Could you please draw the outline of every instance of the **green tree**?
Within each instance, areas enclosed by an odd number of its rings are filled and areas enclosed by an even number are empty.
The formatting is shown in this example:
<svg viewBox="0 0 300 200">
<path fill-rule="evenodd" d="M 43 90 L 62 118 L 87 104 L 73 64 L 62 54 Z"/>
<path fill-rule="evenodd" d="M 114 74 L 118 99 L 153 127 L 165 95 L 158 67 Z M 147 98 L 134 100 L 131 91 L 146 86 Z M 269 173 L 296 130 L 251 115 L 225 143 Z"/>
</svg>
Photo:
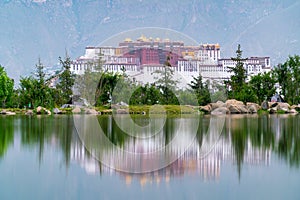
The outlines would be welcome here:
<svg viewBox="0 0 300 200">
<path fill-rule="evenodd" d="M 98 82 L 96 92 L 96 106 L 103 105 L 110 103 L 112 100 L 112 94 L 115 87 L 117 83 L 120 79 L 123 76 L 119 74 L 111 72 L 106 72 L 102 73 L 99 81 Z"/>
<path fill-rule="evenodd" d="M 35 67 L 35 69 L 36 69 L 34 74 L 35 78 L 34 84 L 35 84 L 36 93 L 36 97 L 35 101 L 39 106 L 48 107 L 52 107 L 54 106 L 53 99 L 51 93 L 51 88 L 47 85 L 46 74 L 44 71 L 44 66 L 41 62 L 40 58 L 39 57 L 38 62 Z"/>
<path fill-rule="evenodd" d="M 300 58 L 297 54 L 293 56 L 289 56 L 285 63 L 277 65 L 274 69 L 274 74 L 278 83 L 279 83 L 280 87 L 280 94 L 284 96 L 285 101 L 286 101 L 291 104 L 299 104 L 300 102 Z"/>
<path fill-rule="evenodd" d="M 75 82 L 75 77 L 71 72 L 70 70 L 71 60 L 67 53 L 66 54 L 64 61 L 60 56 L 59 59 L 60 63 L 62 66 L 63 70 L 61 74 L 59 76 L 59 82 L 56 87 L 59 90 L 61 98 L 61 102 L 59 103 L 64 104 L 69 103 L 72 97 L 73 93 L 72 88 Z"/>
<path fill-rule="evenodd" d="M 289 56 L 288 60 L 286 61 L 290 69 L 291 73 L 291 77 L 289 85 L 287 92 L 287 101 L 291 103 L 292 104 L 299 104 L 300 102 L 300 57 L 297 55 L 293 56 Z"/>
<path fill-rule="evenodd" d="M 180 103 L 186 105 L 199 105 L 198 102 L 198 98 L 197 100 L 194 96 L 194 92 L 191 90 L 186 89 L 182 89 L 178 91 L 178 95 L 180 100 Z"/>
<path fill-rule="evenodd" d="M 98 81 L 100 78 L 102 73 L 100 72 L 92 72 L 90 68 L 87 68 L 84 73 L 83 75 L 77 75 L 75 85 L 74 85 L 76 89 L 79 93 L 81 98 L 82 98 L 86 99 L 89 104 L 94 105 L 95 105 L 96 100 L 95 97 L 96 88 L 97 90 Z"/>
<path fill-rule="evenodd" d="M 160 88 L 162 94 L 161 95 L 161 100 L 160 100 L 162 104 L 179 104 L 178 100 L 175 93 L 177 89 L 177 85 L 179 81 L 174 79 L 174 71 L 170 63 L 171 56 L 172 54 L 170 53 L 167 57 L 167 58 L 163 66 L 163 70 L 157 70 L 154 72 L 153 73 L 155 74 L 154 79 L 156 80 L 155 84 Z"/>
<path fill-rule="evenodd" d="M 258 102 L 257 96 L 256 96 L 254 91 L 250 85 L 248 84 L 244 84 L 243 86 L 238 93 L 235 94 L 235 99 L 242 101 L 245 103 L 248 102 Z"/>
<path fill-rule="evenodd" d="M 280 94 L 286 97 L 287 92 L 290 78 L 291 78 L 291 73 L 288 66 L 287 62 L 283 64 L 279 64 L 275 67 L 274 68 L 273 72 L 275 77 L 276 77 L 276 80 L 279 84 L 281 88 Z"/>
<path fill-rule="evenodd" d="M 21 77 L 20 80 L 20 87 L 17 91 L 18 93 L 19 94 L 14 96 L 14 104 L 16 104 L 19 99 L 19 103 L 18 107 L 23 107 L 34 108 L 38 106 L 41 106 L 49 108 L 53 107 L 54 105 L 53 89 L 49 87 L 46 79 L 46 75 L 44 71 L 44 65 L 42 64 L 40 59 L 38 59 L 38 63 L 35 66 L 35 71 L 32 76 L 25 77 Z"/>
<path fill-rule="evenodd" d="M 144 85 L 140 85 L 136 88 L 131 96 L 129 104 L 132 105 L 153 105 L 158 103 L 159 101 L 160 96 L 160 92 L 158 88 L 153 84 L 150 85 L 148 84 Z"/>
<path fill-rule="evenodd" d="M 212 89 L 210 90 L 212 90 L 211 94 L 210 98 L 211 96 L 211 102 L 223 101 L 224 103 L 227 99 L 227 96 L 226 89 L 223 84 L 220 83 L 216 81 L 212 81 L 210 85 Z"/>
<path fill-rule="evenodd" d="M 27 77 L 21 77 L 20 80 L 20 105 L 23 107 L 33 108 L 37 106 L 36 104 L 37 94 L 37 80 L 35 79 L 31 76 Z"/>
<path fill-rule="evenodd" d="M 226 86 L 229 87 L 228 90 L 228 94 L 229 98 L 234 98 L 238 100 L 242 100 L 238 98 L 242 97 L 242 95 L 238 93 L 241 93 L 245 88 L 247 74 L 246 76 L 246 70 L 244 67 L 244 61 L 248 59 L 246 58 L 242 58 L 242 51 L 240 45 L 241 44 L 238 44 L 238 48 L 236 52 L 236 57 L 231 58 L 232 61 L 236 62 L 236 63 L 235 67 L 229 67 L 229 71 L 233 73 L 233 74 L 228 81 L 225 81 Z"/>
<path fill-rule="evenodd" d="M 252 76 L 250 81 L 249 82 L 249 83 L 252 88 L 252 90 L 257 98 L 258 99 L 258 103 L 262 103 L 265 100 L 270 100 L 273 95 L 275 94 L 276 90 L 275 85 L 276 81 L 274 77 L 272 76 L 270 72 L 266 73 L 262 73 L 264 74 L 259 73 L 258 75 Z"/>
<path fill-rule="evenodd" d="M 5 107 L 6 103 L 7 100 L 12 96 L 13 92 L 14 83 L 13 79 L 9 78 L 4 68 L 0 64 L 0 100 L 2 104 L 2 107 Z"/>
<path fill-rule="evenodd" d="M 198 105 L 205 105 L 211 102 L 209 89 L 209 85 L 207 81 L 204 85 L 203 83 L 201 74 L 200 73 L 198 77 L 193 77 L 194 81 L 193 79 L 190 84 L 187 85 L 192 89 L 192 90 L 196 96 L 198 101 Z"/>
<path fill-rule="evenodd" d="M 20 108 L 21 106 L 20 90 L 21 89 L 14 89 L 12 94 L 6 104 L 7 107 L 12 108 Z"/>
</svg>

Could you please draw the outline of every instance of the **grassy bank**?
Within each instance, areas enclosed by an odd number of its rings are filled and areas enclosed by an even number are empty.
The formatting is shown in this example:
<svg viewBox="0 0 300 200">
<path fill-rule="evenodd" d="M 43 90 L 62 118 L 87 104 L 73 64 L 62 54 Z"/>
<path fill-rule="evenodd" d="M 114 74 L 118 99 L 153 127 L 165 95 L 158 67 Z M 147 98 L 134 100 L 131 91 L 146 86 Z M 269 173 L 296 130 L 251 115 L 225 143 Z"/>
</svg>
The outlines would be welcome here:
<svg viewBox="0 0 300 200">
<path fill-rule="evenodd" d="M 195 108 L 190 106 L 170 105 L 161 105 L 155 106 L 145 105 L 141 105 L 135 106 L 137 105 L 133 106 L 128 106 L 130 107 L 122 106 L 118 107 L 120 108 L 109 109 L 106 107 L 96 107 L 95 109 L 100 112 L 104 114 L 112 114 L 112 112 L 118 113 L 120 111 L 128 112 L 131 114 L 142 114 L 142 115 L 151 113 L 156 114 L 163 114 L 165 113 L 169 115 L 174 114 L 193 114 L 198 113 L 198 110 Z"/>
</svg>

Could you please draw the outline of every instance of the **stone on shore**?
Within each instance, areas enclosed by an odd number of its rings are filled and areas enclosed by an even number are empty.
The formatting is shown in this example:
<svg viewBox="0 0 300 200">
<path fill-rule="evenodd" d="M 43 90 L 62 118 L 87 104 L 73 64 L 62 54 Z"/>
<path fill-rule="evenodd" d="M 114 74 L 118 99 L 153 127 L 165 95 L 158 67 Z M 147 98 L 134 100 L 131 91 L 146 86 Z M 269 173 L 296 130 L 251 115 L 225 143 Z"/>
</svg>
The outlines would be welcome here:
<svg viewBox="0 0 300 200">
<path fill-rule="evenodd" d="M 285 103 L 279 102 L 277 106 L 277 111 L 279 111 L 287 113 L 290 111 L 290 105 L 287 103 Z"/>
<path fill-rule="evenodd" d="M 51 111 L 50 111 L 45 108 L 41 106 L 38 106 L 36 109 L 36 114 L 40 115 L 43 114 L 51 115 Z"/>
<path fill-rule="evenodd" d="M 210 113 L 212 109 L 210 105 L 209 104 L 205 106 L 199 106 L 199 110 L 205 113 Z"/>
<path fill-rule="evenodd" d="M 296 105 L 293 105 L 289 108 L 291 109 L 295 109 L 298 113 L 300 110 L 300 104 Z"/>
<path fill-rule="evenodd" d="M 234 99 L 230 99 L 226 101 L 226 106 L 229 110 L 231 114 L 237 114 L 248 113 L 248 111 L 245 105 L 242 101 L 239 101 Z"/>
<path fill-rule="evenodd" d="M 16 113 L 14 112 L 3 110 L 1 112 L 0 110 L 0 114 L 5 115 L 16 115 Z"/>
<path fill-rule="evenodd" d="M 129 110 L 127 109 L 117 109 L 116 112 L 118 114 L 128 114 L 129 112 Z"/>
<path fill-rule="evenodd" d="M 91 109 L 87 108 L 86 110 L 85 108 L 85 114 L 89 114 L 96 115 L 99 113 L 94 109 Z"/>
<path fill-rule="evenodd" d="M 27 110 L 25 114 L 26 115 L 33 115 L 35 113 L 31 110 Z"/>
<path fill-rule="evenodd" d="M 81 111 L 80 107 L 75 107 L 72 111 L 73 114 L 77 114 L 81 113 Z"/>
<path fill-rule="evenodd" d="M 268 110 L 270 114 L 274 114 L 277 113 L 277 107 L 271 107 L 273 108 L 269 108 Z"/>
<path fill-rule="evenodd" d="M 289 113 L 296 114 L 299 112 L 295 109 L 290 109 Z"/>
<path fill-rule="evenodd" d="M 211 113 L 211 115 L 221 115 L 230 114 L 230 112 L 228 108 L 226 107 L 221 107 L 214 109 Z"/>
<path fill-rule="evenodd" d="M 269 109 L 270 108 L 277 107 L 278 106 L 278 102 L 268 102 Z"/>
<path fill-rule="evenodd" d="M 260 108 L 261 110 L 261 108 L 258 104 L 250 102 L 247 102 L 246 105 L 247 109 L 249 113 L 257 113 Z"/>
<path fill-rule="evenodd" d="M 267 101 L 263 101 L 261 105 L 261 108 L 264 110 L 268 110 L 269 108 L 269 103 Z"/>
<path fill-rule="evenodd" d="M 211 103 L 209 104 L 211 108 L 211 110 L 215 110 L 217 108 L 222 107 L 226 107 L 226 103 L 225 103 L 221 101 L 217 101 L 216 103 Z"/>
<path fill-rule="evenodd" d="M 55 114 L 62 114 L 62 111 L 60 109 L 56 108 L 54 108 L 52 112 Z"/>
</svg>

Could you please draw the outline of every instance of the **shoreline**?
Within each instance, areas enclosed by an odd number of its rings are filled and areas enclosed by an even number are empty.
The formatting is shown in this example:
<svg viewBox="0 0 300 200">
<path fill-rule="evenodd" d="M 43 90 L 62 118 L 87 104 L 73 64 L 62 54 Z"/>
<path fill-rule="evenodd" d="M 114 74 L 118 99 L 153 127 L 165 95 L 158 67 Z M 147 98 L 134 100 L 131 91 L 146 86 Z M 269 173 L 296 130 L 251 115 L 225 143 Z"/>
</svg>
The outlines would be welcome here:
<svg viewBox="0 0 300 200">
<path fill-rule="evenodd" d="M 124 106 L 112 105 L 112 108 L 102 107 L 84 107 L 74 106 L 67 108 L 57 108 L 49 109 L 41 107 L 40 106 L 34 109 L 5 108 L 0 108 L 0 115 L 4 116 L 19 115 L 27 115 L 31 116 L 36 115 L 72 115 L 76 114 L 89 115 L 122 115 L 126 114 L 138 116 L 160 115 L 175 116 L 181 115 L 185 116 L 190 115 L 244 115 L 244 114 L 251 115 L 257 114 L 258 115 L 271 114 L 269 115 L 280 114 L 297 115 L 298 111 L 289 112 L 291 110 L 283 111 L 279 110 L 276 112 L 274 112 L 273 108 L 265 109 L 259 108 L 255 110 L 239 112 L 230 112 L 227 107 L 231 108 L 232 105 L 226 107 L 224 102 L 213 110 L 205 110 L 210 106 L 216 106 L 217 103 L 211 103 L 205 106 L 178 105 L 144 105 Z"/>
</svg>

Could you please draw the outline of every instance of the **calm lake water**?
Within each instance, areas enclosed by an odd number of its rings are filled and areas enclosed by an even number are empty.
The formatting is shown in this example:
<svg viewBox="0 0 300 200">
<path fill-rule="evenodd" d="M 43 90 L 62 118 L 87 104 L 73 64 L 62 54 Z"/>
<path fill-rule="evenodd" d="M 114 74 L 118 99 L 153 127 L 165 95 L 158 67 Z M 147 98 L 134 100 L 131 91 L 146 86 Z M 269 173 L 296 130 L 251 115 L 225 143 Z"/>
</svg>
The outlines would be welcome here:
<svg viewBox="0 0 300 200">
<path fill-rule="evenodd" d="M 67 116 L 0 116 L 0 199 L 201 199 L 300 199 L 300 115 L 231 115 L 224 117 L 216 117 L 204 116 L 179 118 L 175 117 L 165 119 L 157 117 L 150 121 L 145 117 L 139 117 L 129 118 L 125 116 L 116 117 L 108 116 Z M 95 120 L 104 133 L 98 134 Z M 133 127 L 132 122 L 138 125 Z"/>
</svg>

